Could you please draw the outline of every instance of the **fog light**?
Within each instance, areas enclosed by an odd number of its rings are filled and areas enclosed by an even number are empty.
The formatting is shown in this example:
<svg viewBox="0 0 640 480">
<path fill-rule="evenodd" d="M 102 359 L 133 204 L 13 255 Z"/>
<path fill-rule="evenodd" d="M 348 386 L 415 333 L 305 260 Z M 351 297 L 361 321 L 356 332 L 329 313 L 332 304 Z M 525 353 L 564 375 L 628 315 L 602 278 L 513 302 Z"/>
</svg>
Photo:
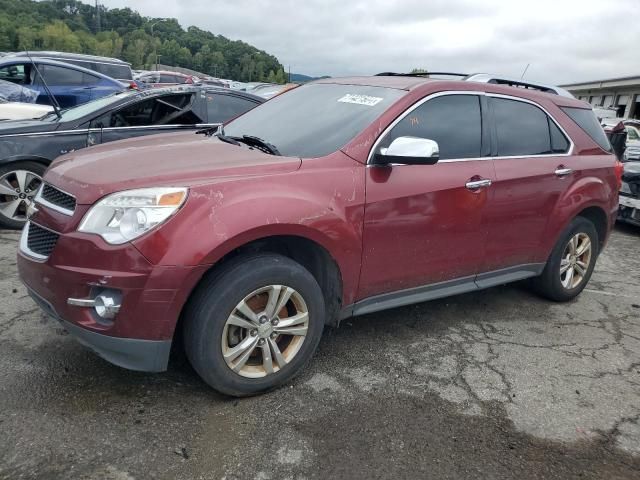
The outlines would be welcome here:
<svg viewBox="0 0 640 480">
<path fill-rule="evenodd" d="M 95 298 L 94 303 L 94 308 L 98 316 L 102 318 L 111 320 L 116 316 L 119 311 L 120 307 L 119 301 L 113 297 L 107 294 L 100 294 Z"/>
</svg>

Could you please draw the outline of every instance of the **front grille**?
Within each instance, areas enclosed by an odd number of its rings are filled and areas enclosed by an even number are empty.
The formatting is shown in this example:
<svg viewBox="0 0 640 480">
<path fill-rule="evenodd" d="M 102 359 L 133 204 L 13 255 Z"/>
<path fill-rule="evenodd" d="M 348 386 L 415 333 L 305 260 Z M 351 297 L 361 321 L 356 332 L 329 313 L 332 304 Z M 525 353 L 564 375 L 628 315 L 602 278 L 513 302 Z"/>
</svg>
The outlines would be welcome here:
<svg viewBox="0 0 640 480">
<path fill-rule="evenodd" d="M 56 245 L 59 235 L 32 223 L 30 223 L 28 227 L 27 246 L 30 251 L 36 254 L 47 257 L 51 254 Z"/>
<path fill-rule="evenodd" d="M 46 200 L 48 202 L 53 205 L 72 212 L 75 210 L 76 205 L 76 201 L 74 197 L 48 184 L 44 184 L 41 194 L 42 199 Z"/>
</svg>

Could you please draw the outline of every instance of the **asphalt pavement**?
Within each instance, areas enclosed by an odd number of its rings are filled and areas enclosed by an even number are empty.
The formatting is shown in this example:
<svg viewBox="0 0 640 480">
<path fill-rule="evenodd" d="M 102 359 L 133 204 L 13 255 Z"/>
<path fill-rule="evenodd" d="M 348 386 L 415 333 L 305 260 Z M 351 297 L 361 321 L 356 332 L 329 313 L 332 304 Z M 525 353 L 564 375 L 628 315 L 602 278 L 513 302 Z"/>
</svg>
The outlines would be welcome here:
<svg viewBox="0 0 640 480">
<path fill-rule="evenodd" d="M 587 290 L 571 304 L 555 304 L 536 297 L 521 283 L 346 320 L 339 329 L 327 329 L 312 365 L 291 384 L 270 394 L 242 400 L 226 398 L 210 390 L 178 353 L 165 374 L 134 373 L 110 365 L 79 345 L 57 323 L 40 312 L 16 277 L 17 233 L 0 230 L 0 479 L 228 479 L 530 479 L 640 479 L 640 229 L 619 226 L 599 261 Z"/>
</svg>

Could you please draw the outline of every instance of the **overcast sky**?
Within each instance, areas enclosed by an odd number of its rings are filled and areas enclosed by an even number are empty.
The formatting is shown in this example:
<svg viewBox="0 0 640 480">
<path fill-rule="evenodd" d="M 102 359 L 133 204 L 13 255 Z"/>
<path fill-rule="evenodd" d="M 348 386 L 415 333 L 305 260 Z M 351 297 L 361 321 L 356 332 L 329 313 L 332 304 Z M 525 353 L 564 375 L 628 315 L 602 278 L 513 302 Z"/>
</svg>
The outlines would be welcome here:
<svg viewBox="0 0 640 480">
<path fill-rule="evenodd" d="M 640 74 L 640 0 L 321 0 L 100 0 L 108 8 L 128 6 L 147 17 L 176 17 L 184 28 L 193 25 L 233 39 L 240 39 L 274 55 L 294 73 L 336 76 L 377 73 L 383 71 L 408 71 L 417 66 L 433 71 L 488 72 L 520 77 L 527 64 L 531 64 L 525 78 L 552 83 L 562 83 Z"/>
</svg>

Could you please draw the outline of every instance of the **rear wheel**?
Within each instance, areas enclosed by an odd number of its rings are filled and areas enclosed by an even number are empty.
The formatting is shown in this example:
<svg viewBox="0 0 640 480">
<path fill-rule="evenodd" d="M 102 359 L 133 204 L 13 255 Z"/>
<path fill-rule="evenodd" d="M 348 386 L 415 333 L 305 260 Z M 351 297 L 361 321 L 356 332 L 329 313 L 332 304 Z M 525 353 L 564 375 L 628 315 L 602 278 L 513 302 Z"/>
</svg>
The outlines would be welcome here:
<svg viewBox="0 0 640 480">
<path fill-rule="evenodd" d="M 26 161 L 13 163 L 0 168 L 0 227 L 14 229 L 21 229 L 27 220 L 27 208 L 31 204 L 36 193 L 42 182 L 42 177 L 46 168 L 45 166 L 36 162 L 30 162 Z"/>
<path fill-rule="evenodd" d="M 188 358 L 199 375 L 214 389 L 231 396 L 247 396 L 270 390 L 290 380 L 305 366 L 317 348 L 325 322 L 324 302 L 321 289 L 313 276 L 302 266 L 286 257 L 273 254 L 264 254 L 234 259 L 202 282 L 185 312 L 185 348 Z"/>
<path fill-rule="evenodd" d="M 577 296 L 586 286 L 593 272 L 598 254 L 598 235 L 595 227 L 591 221 L 582 217 L 576 217 L 563 233 L 553 251 L 541 276 L 532 280 L 534 287 L 542 296 L 555 301 L 568 301 Z"/>
</svg>

